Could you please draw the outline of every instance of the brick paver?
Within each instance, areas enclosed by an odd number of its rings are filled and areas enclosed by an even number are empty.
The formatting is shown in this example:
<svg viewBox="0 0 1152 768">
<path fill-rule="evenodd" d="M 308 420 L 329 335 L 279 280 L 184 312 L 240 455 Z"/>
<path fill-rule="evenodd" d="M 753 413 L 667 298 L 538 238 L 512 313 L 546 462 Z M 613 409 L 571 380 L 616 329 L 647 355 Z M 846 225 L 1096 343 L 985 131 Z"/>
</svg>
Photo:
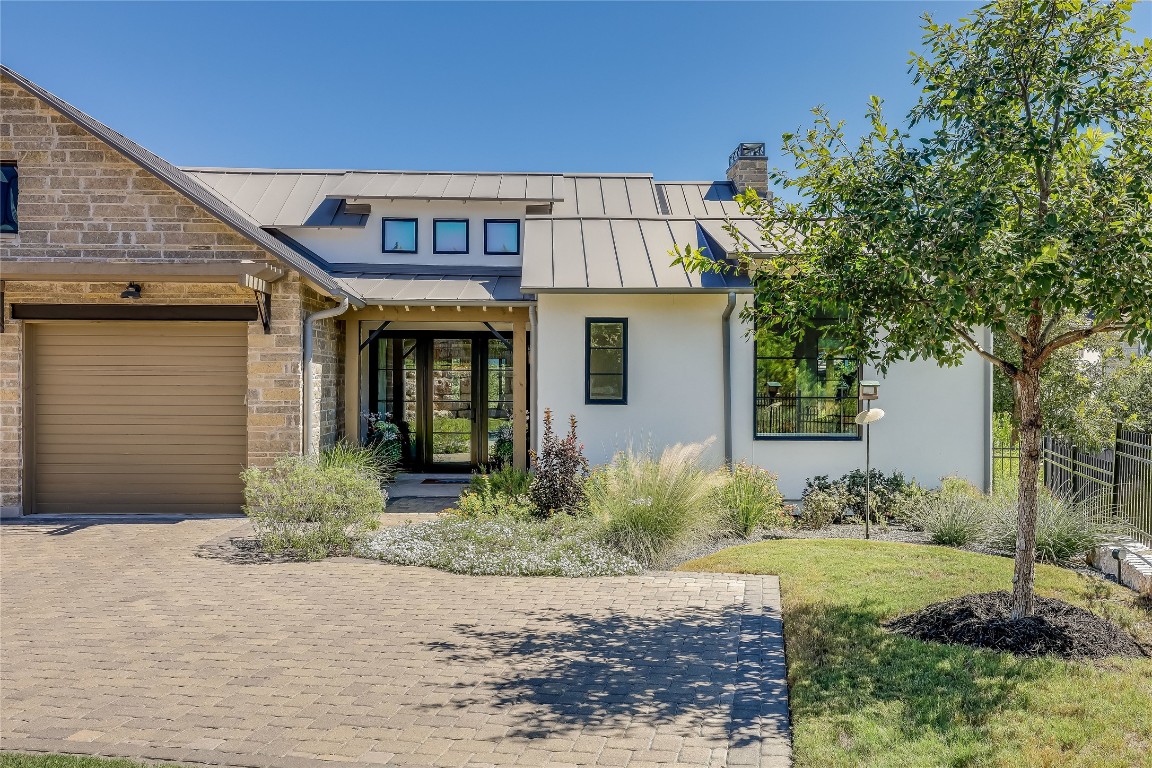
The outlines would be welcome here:
<svg viewBox="0 0 1152 768">
<path fill-rule="evenodd" d="M 663 574 L 601 579 L 543 579 L 467 577 L 346 558 L 314 563 L 243 562 L 222 557 L 220 542 L 245 531 L 242 519 L 189 521 L 22 523 L 0 525 L 0 659 L 0 749 L 102 754 L 244 766 L 314 767 L 339 762 L 392 766 L 787 766 L 788 720 L 776 578 L 709 574 Z"/>
</svg>

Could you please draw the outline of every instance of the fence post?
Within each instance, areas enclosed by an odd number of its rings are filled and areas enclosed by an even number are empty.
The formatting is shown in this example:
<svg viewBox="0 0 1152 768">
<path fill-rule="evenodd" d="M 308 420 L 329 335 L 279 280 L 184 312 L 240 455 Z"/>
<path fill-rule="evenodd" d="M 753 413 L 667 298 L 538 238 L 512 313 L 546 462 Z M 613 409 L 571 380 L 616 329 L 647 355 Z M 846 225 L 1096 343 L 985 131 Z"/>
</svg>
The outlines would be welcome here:
<svg viewBox="0 0 1152 768">
<path fill-rule="evenodd" d="M 1042 441 L 1041 463 L 1042 465 L 1042 481 L 1045 488 L 1049 488 L 1049 470 L 1050 454 L 1049 441 L 1050 439 L 1048 435 L 1044 435 Z"/>
<path fill-rule="evenodd" d="M 1118 517 L 1120 513 L 1119 505 L 1120 471 L 1120 451 L 1122 435 L 1122 424 L 1117 421 L 1116 426 L 1113 450 L 1112 472 L 1111 481 L 1112 482 L 1111 507 L 1113 516 Z"/>
<path fill-rule="evenodd" d="M 1072 487 L 1072 493 L 1071 497 L 1074 502 L 1079 502 L 1079 472 L 1076 470 L 1079 462 L 1079 447 L 1072 444 L 1070 454 L 1071 477 Z"/>
</svg>

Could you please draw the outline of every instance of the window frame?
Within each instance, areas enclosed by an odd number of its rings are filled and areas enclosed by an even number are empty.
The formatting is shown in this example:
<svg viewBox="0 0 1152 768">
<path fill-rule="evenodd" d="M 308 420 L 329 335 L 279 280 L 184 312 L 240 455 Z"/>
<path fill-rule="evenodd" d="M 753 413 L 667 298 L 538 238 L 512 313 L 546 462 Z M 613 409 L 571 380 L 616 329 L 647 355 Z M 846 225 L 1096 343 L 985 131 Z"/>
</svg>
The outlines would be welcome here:
<svg viewBox="0 0 1152 768">
<path fill-rule="evenodd" d="M 813 358 L 794 356 L 790 358 L 775 356 L 760 356 L 758 345 L 760 328 L 758 326 L 753 336 L 752 351 L 753 360 L 752 373 L 752 405 L 751 424 L 753 441 L 802 441 L 825 442 L 860 442 L 863 438 L 863 429 L 858 424 L 853 432 L 821 434 L 803 433 L 759 433 L 758 428 L 758 401 L 761 397 L 759 390 L 759 364 L 761 360 L 790 360 L 795 361 L 808 360 Z M 855 398 L 858 412 L 862 410 L 860 396 L 860 379 L 863 372 L 862 361 L 857 361 L 857 370 Z M 829 362 L 849 358 L 837 357 L 829 358 Z M 804 397 L 797 394 L 797 399 Z"/>
<path fill-rule="evenodd" d="M 0 161 L 0 169 L 12 169 L 10 179 L 6 170 L 0 172 L 5 174 L 8 193 L 0 202 L 0 206 L 6 215 L 10 197 L 15 199 L 12 206 L 13 219 L 10 224 L 4 223 L 3 216 L 0 216 L 0 235 L 13 236 L 19 234 L 19 176 L 18 163 L 14 161 Z"/>
<path fill-rule="evenodd" d="M 500 255 L 504 256 L 521 255 L 523 244 L 523 225 L 520 219 L 486 219 L 484 221 L 484 251 L 485 255 Z M 490 224 L 516 224 L 516 251 L 490 251 L 488 225 Z"/>
<path fill-rule="evenodd" d="M 628 318 L 616 317 L 585 317 L 585 405 L 628 405 Z M 591 328 L 592 324 L 620 324 L 622 329 L 621 342 L 621 398 L 593 398 L 591 392 L 591 377 L 592 373 L 590 369 L 592 346 Z M 596 349 L 617 349 L 614 347 L 596 347 Z"/>
<path fill-rule="evenodd" d="M 416 254 L 419 250 L 419 219 L 410 217 L 383 217 L 381 227 L 381 237 L 382 253 L 387 254 Z M 412 223 L 414 232 L 413 245 L 413 250 L 397 250 L 388 248 L 386 238 L 387 222 L 408 222 Z"/>
<path fill-rule="evenodd" d="M 466 218 L 433 218 L 433 254 L 442 255 L 464 255 L 470 253 L 470 220 Z M 437 229 L 439 223 L 463 223 L 465 226 L 465 245 L 464 250 L 444 250 L 440 249 Z"/>
</svg>

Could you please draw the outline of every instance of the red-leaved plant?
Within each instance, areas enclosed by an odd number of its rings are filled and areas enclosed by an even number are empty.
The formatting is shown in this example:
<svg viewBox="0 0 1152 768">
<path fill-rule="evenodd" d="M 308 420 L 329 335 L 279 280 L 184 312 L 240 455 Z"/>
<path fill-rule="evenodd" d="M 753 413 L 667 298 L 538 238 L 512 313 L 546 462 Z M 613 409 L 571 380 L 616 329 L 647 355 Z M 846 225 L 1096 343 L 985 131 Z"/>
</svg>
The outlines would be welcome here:
<svg viewBox="0 0 1152 768">
<path fill-rule="evenodd" d="M 583 508 L 586 500 L 584 485 L 589 473 L 589 465 L 576 434 L 577 421 L 575 415 L 570 415 L 570 427 L 567 437 L 560 438 L 553 431 L 551 409 L 544 409 L 544 427 L 539 454 L 533 452 L 534 475 L 529 491 L 529 496 L 539 515 L 547 517 L 559 512 L 573 512 Z"/>
</svg>

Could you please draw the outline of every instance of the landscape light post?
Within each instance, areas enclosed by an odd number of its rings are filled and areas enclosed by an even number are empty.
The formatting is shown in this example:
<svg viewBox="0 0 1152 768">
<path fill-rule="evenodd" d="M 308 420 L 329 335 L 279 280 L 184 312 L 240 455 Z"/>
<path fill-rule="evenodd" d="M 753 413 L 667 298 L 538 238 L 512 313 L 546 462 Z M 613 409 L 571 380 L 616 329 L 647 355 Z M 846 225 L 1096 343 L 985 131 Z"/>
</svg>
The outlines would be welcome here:
<svg viewBox="0 0 1152 768">
<path fill-rule="evenodd" d="M 866 539 L 870 539 L 870 520 L 872 509 L 870 486 L 870 425 L 881 420 L 886 413 L 881 409 L 871 409 L 871 403 L 878 398 L 879 381 L 860 381 L 860 399 L 867 403 L 866 409 L 856 415 L 854 420 L 856 424 L 864 427 L 865 433 L 866 458 L 865 465 L 865 509 L 864 522 Z"/>
</svg>

